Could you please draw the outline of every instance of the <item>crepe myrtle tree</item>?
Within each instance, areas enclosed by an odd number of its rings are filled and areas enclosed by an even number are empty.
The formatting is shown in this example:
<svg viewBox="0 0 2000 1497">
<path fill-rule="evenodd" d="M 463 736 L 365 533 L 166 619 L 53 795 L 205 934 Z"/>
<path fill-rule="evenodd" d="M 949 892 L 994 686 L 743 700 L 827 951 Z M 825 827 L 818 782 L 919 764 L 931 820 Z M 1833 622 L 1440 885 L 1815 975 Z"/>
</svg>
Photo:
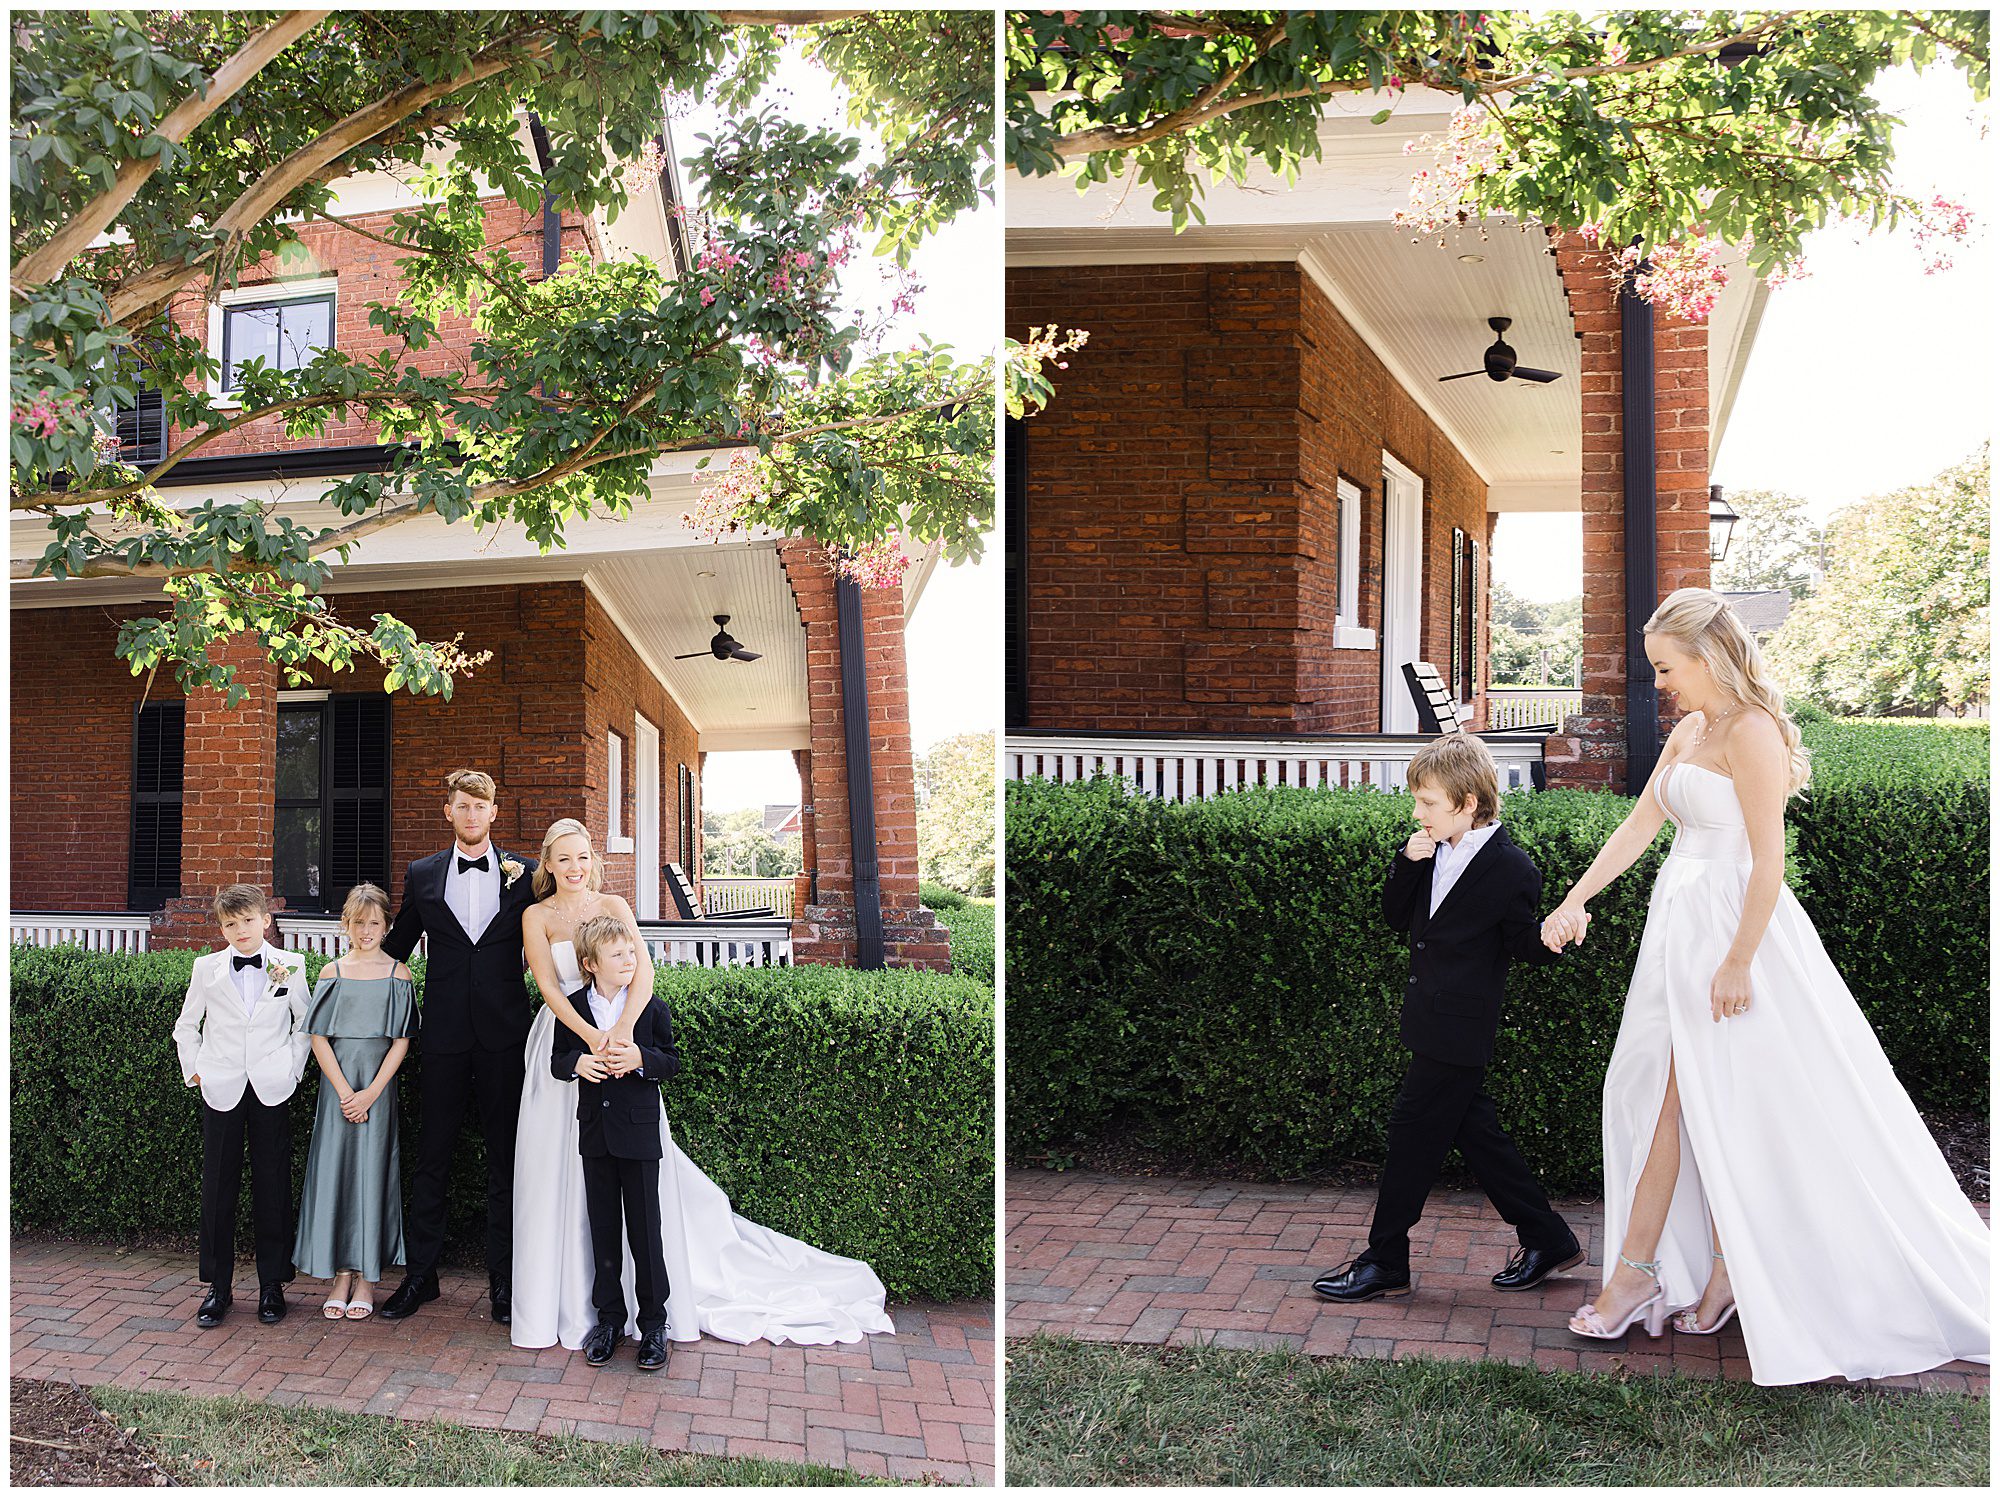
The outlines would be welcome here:
<svg viewBox="0 0 2000 1497">
<path fill-rule="evenodd" d="M 1126 176 L 1180 227 L 1202 220 L 1200 171 L 1239 182 L 1254 161 L 1287 178 L 1320 153 L 1316 124 L 1332 96 L 1364 92 L 1388 99 L 1372 123 L 1393 132 L 1393 101 L 1412 88 L 1444 90 L 1462 101 L 1445 133 L 1412 141 L 1411 201 L 1397 219 L 1423 238 L 1500 217 L 1567 230 L 1620 252 L 1619 270 L 1643 296 L 1692 321 L 1705 319 L 1726 279 L 1720 247 L 1738 248 L 1759 277 L 1798 272 L 1805 235 L 1836 217 L 1910 225 L 1934 268 L 1972 231 L 1970 214 L 1944 196 L 1911 194 L 1891 180 L 1895 120 L 1869 94 L 1885 68 L 1949 64 L 1984 98 L 1990 73 L 1987 11 L 1566 11 L 1009 11 L 1005 28 L 1010 164 L 1027 176 L 1073 169 L 1082 185 Z"/>
<path fill-rule="evenodd" d="M 893 582 L 901 537 L 973 557 L 991 520 L 993 366 L 934 347 L 890 353 L 838 306 L 838 279 L 863 234 L 901 263 L 932 230 L 992 192 L 991 19 L 975 13 L 476 11 L 46 11 L 14 22 L 11 508 L 47 518 L 49 546 L 15 576 L 156 578 L 167 607 L 125 623 L 116 649 L 136 673 L 168 667 L 182 687 L 242 692 L 216 645 L 246 632 L 297 682 L 313 667 L 379 660 L 391 690 L 444 694 L 487 657 L 476 642 L 426 640 L 388 613 L 363 623 L 338 617 L 321 588 L 357 540 L 421 514 L 484 528 L 511 521 L 547 550 L 581 517 L 627 513 L 660 453 L 734 447 L 729 479 L 702 506 L 722 526 L 759 524 L 823 541 L 856 576 Z M 298 253 L 299 224 L 328 222 L 399 249 L 402 284 L 367 312 L 389 345 L 367 356 L 329 347 L 296 369 L 247 360 L 227 401 L 212 394 L 219 360 L 168 314 L 176 294 L 217 295 L 250 268 Z M 737 106 L 734 121 L 689 162 L 704 180 L 703 212 L 685 219 L 696 263 L 677 277 L 642 259 L 565 266 L 538 281 L 487 234 L 479 193 L 497 191 L 524 207 L 614 215 L 657 176 L 664 97 L 704 90 Z M 155 487 L 174 468 L 226 434 L 259 421 L 306 440 L 354 414 L 378 423 L 389 466 L 326 484 L 338 524 L 304 526 L 255 502 L 174 506 Z M 875 128 L 880 149 L 757 106 L 782 32 L 846 86 L 851 120 Z M 341 180 L 372 170 L 403 176 L 423 200 L 375 230 L 332 217 Z M 120 460 L 114 419 L 143 389 L 160 392 L 176 443 L 144 470 Z M 470 316 L 474 332 L 457 369 L 423 359 L 448 312 Z M 546 131 L 546 159 L 525 141 L 524 116 Z"/>
</svg>

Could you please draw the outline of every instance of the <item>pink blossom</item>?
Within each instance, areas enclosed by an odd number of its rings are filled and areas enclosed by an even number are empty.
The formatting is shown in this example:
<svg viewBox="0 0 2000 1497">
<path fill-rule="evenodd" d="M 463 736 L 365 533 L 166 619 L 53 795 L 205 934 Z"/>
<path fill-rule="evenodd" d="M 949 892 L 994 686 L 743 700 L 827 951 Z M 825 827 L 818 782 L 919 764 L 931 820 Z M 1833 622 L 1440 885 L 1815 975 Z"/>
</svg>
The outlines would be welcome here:
<svg viewBox="0 0 2000 1497">
<path fill-rule="evenodd" d="M 712 305 L 716 299 L 716 292 L 713 287 L 705 286 L 700 290 L 700 301 L 702 306 L 707 307 Z"/>
</svg>

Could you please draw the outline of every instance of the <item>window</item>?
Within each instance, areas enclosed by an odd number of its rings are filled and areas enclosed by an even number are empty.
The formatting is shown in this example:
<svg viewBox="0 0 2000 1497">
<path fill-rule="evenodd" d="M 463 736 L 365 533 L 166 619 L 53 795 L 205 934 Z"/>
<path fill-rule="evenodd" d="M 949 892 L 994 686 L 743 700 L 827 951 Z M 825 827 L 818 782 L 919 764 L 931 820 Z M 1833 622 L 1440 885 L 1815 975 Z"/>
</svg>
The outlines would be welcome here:
<svg viewBox="0 0 2000 1497">
<path fill-rule="evenodd" d="M 623 812 L 626 793 L 625 755 L 626 739 L 615 731 L 607 731 L 607 782 L 606 852 L 632 852 L 634 843 L 626 830 Z"/>
<path fill-rule="evenodd" d="M 281 290 L 259 286 L 247 294 L 239 291 L 233 301 L 226 293 L 220 312 L 220 343 L 222 347 L 222 390 L 232 390 L 242 383 L 239 370 L 253 358 L 263 358 L 265 368 L 303 368 L 323 349 L 334 346 L 334 286 L 333 280 L 315 280 L 306 286 Z"/>
<path fill-rule="evenodd" d="M 273 874 L 274 891 L 296 912 L 337 909 L 351 887 L 365 881 L 388 887 L 390 867 L 390 702 L 384 695 L 370 694 L 279 700 Z"/>
<path fill-rule="evenodd" d="M 678 813 L 677 862 L 692 875 L 698 871 L 695 860 L 694 786 L 692 773 L 684 763 L 678 766 Z"/>
<path fill-rule="evenodd" d="M 1375 631 L 1361 627 L 1362 520 L 1362 495 L 1359 486 L 1342 477 L 1337 484 L 1337 546 L 1336 647 L 1374 649 Z"/>
<path fill-rule="evenodd" d="M 137 709 L 132 787 L 131 845 L 128 869 L 128 909 L 151 911 L 180 896 L 185 714 L 184 702 L 144 703 Z"/>
</svg>

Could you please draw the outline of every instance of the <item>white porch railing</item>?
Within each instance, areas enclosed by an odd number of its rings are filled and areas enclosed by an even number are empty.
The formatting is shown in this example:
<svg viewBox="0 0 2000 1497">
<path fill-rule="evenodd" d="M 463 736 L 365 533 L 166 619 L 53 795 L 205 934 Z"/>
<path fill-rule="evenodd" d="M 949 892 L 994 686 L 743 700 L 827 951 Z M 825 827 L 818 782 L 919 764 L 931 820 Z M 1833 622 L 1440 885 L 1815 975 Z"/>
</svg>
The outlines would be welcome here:
<svg viewBox="0 0 2000 1497">
<path fill-rule="evenodd" d="M 1559 726 L 1563 719 L 1580 711 L 1582 694 L 1580 688 L 1530 687 L 1489 687 L 1486 692 L 1489 731 L 1501 731 L 1552 723 Z"/>
<path fill-rule="evenodd" d="M 1004 745 L 1005 774 L 1012 780 L 1040 777 L 1067 784 L 1099 773 L 1126 780 L 1144 793 L 1185 801 L 1258 785 L 1393 790 L 1405 788 L 1409 760 L 1431 738 L 1425 735 L 1334 735 L 1264 739 L 1123 734 L 1073 735 L 1029 732 L 1009 734 Z M 1542 761 L 1543 739 L 1538 736 L 1511 738 L 1482 734 L 1498 765 L 1503 790 L 1533 789 L 1533 768 Z"/>
<path fill-rule="evenodd" d="M 641 933 L 655 962 L 663 965 L 734 966 L 791 966 L 792 946 L 789 921 L 784 919 L 640 922 Z M 149 915 L 120 912 L 10 912 L 11 942 L 45 947 L 66 944 L 104 952 L 143 952 L 148 949 Z M 344 948 L 337 920 L 331 916 L 279 915 L 282 948 L 333 957 Z M 419 941 L 418 954 L 423 955 L 426 943 Z"/>
<path fill-rule="evenodd" d="M 778 917 L 791 918 L 795 885 L 791 877 L 761 878 L 726 877 L 705 874 L 701 883 L 704 908 L 709 917 L 724 916 L 734 911 L 749 908 L 770 908 Z"/>
<path fill-rule="evenodd" d="M 148 948 L 150 917 L 145 913 L 31 912 L 10 912 L 10 942 L 43 947 L 72 944 L 89 950 L 111 952 L 145 952 Z"/>
</svg>

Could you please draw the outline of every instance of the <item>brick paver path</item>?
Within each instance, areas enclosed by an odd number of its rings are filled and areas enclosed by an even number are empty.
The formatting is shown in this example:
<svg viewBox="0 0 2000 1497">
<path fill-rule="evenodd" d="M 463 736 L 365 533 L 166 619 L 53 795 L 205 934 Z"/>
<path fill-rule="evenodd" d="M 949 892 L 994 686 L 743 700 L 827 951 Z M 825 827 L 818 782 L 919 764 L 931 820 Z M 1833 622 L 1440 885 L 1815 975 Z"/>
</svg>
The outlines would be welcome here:
<svg viewBox="0 0 2000 1497">
<path fill-rule="evenodd" d="M 579 1352 L 515 1349 L 488 1316 L 483 1275 L 445 1274 L 442 1298 L 403 1322 L 327 1323 L 318 1314 L 325 1287 L 302 1279 L 288 1291 L 289 1316 L 275 1327 L 256 1321 L 254 1268 L 239 1265 L 235 1306 L 224 1326 L 204 1332 L 193 1321 L 201 1293 L 191 1257 L 31 1239 L 12 1244 L 12 1375 L 208 1395 L 241 1394 L 284 1406 L 301 1403 L 412 1420 L 436 1418 L 486 1428 L 648 1443 L 661 1449 L 806 1460 L 896 1479 L 991 1484 L 994 1474 L 994 1340 L 989 1304 L 891 1305 L 897 1332 L 848 1346 L 735 1345 L 709 1338 L 674 1345 L 665 1372 L 639 1373 L 630 1341 L 604 1369 L 590 1369 Z"/>
<path fill-rule="evenodd" d="M 1677 1335 L 1671 1328 L 1656 1342 L 1636 1328 L 1624 1344 L 1590 1342 L 1569 1333 L 1565 1320 L 1598 1284 L 1598 1270 L 1580 1268 L 1528 1292 L 1497 1292 L 1489 1282 L 1517 1245 L 1512 1231 L 1477 1191 L 1436 1192 L 1412 1237 L 1413 1295 L 1345 1307 L 1322 1300 L 1310 1288 L 1317 1274 L 1344 1263 L 1365 1247 L 1373 1190 L 1014 1170 L 1007 1178 L 1006 1332 L 1016 1337 L 1043 1329 L 1084 1339 L 1159 1345 L 1206 1341 L 1237 1347 L 1291 1347 L 1309 1354 L 1385 1357 L 1492 1358 L 1549 1368 L 1591 1371 L 1627 1369 L 1749 1379 L 1750 1369 L 1739 1323 L 1715 1336 Z M 1957 1361 L 1944 1369 L 1879 1381 L 1881 1385 L 1987 1392 L 1988 1369 Z M 1602 1202 L 1557 1201 L 1558 1208 L 1602 1263 Z"/>
</svg>

